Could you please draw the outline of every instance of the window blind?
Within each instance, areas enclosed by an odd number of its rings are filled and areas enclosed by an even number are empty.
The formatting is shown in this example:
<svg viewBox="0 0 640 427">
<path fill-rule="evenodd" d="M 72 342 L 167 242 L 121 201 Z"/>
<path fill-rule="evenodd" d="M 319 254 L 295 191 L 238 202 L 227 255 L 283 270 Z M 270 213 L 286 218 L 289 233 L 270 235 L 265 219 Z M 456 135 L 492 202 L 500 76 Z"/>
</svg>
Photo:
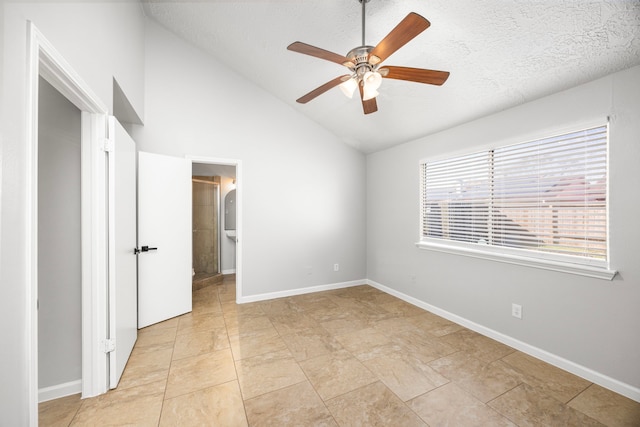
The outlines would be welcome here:
<svg viewBox="0 0 640 427">
<path fill-rule="evenodd" d="M 607 185 L 606 180 L 608 127 L 604 125 L 548 138 L 501 147 L 485 151 L 421 164 L 422 218 L 422 238 L 471 243 L 475 244 L 523 249 L 539 253 L 552 253 L 587 259 L 607 260 Z"/>
</svg>

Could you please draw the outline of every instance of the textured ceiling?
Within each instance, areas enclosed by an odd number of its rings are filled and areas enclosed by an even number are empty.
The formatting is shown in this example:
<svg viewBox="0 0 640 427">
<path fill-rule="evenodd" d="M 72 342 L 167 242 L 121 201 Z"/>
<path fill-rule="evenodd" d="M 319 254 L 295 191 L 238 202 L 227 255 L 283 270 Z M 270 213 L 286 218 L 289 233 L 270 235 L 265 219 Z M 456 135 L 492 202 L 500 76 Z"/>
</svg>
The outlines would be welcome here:
<svg viewBox="0 0 640 427">
<path fill-rule="evenodd" d="M 640 0 L 597 1 L 581 0 L 371 0 L 366 5 L 366 44 L 374 46 L 411 11 L 429 19 L 431 26 L 386 60 L 383 64 L 450 71 L 450 79 L 441 87 L 388 79 L 384 80 L 377 100 L 379 112 L 364 116 L 359 99 L 347 99 L 337 87 L 304 105 L 294 102 L 301 96 L 348 70 L 340 65 L 285 50 L 291 42 L 300 41 L 343 55 L 361 44 L 361 5 L 358 0 L 254 0 L 221 1 L 217 0 L 184 1 L 144 0 L 145 13 L 166 28 L 199 47 L 351 145 L 367 153 L 383 149 L 592 80 L 610 73 L 640 64 Z"/>
</svg>

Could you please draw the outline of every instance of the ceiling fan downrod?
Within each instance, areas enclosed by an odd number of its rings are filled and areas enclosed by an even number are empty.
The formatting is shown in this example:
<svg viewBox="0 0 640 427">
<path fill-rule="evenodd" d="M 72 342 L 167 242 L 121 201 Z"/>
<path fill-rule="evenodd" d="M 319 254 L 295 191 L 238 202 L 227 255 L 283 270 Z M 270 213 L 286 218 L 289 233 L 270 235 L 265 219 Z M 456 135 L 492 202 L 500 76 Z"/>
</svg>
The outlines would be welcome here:
<svg viewBox="0 0 640 427">
<path fill-rule="evenodd" d="M 362 5 L 362 46 L 365 46 L 365 5 L 371 0 L 358 0 Z"/>
</svg>

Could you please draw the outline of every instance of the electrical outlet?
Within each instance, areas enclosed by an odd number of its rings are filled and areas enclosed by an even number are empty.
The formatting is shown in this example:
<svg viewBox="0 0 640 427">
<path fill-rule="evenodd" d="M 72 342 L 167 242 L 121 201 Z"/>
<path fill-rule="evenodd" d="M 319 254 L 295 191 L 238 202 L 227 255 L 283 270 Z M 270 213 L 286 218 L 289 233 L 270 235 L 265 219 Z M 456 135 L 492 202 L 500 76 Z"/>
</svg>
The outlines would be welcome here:
<svg viewBox="0 0 640 427">
<path fill-rule="evenodd" d="M 518 318 L 518 319 L 522 319 L 522 306 L 514 303 L 512 305 L 512 316 Z"/>
<path fill-rule="evenodd" d="M 336 263 L 333 268 L 335 272 L 339 271 L 339 265 L 340 264 Z"/>
</svg>

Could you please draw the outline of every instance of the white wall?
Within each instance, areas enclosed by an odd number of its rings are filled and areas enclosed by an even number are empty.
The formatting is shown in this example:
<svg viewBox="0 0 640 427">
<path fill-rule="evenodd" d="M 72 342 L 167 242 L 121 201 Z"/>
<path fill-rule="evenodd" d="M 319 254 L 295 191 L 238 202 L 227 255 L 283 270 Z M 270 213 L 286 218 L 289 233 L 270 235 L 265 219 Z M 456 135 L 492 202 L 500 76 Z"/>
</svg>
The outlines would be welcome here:
<svg viewBox="0 0 640 427">
<path fill-rule="evenodd" d="M 228 237 L 226 233 L 226 227 L 225 202 L 225 198 L 229 192 L 235 189 L 234 178 L 222 176 L 221 179 L 221 272 L 224 274 L 231 274 L 235 272 L 236 268 L 236 245 L 235 238 Z"/>
<path fill-rule="evenodd" d="M 636 67 L 575 88 L 384 151 L 369 155 L 367 159 L 367 249 L 368 278 L 409 296 L 592 370 L 600 375 L 623 383 L 622 388 L 640 395 L 640 335 L 637 330 L 640 323 L 640 260 L 638 246 L 640 239 L 640 119 L 640 67 Z M 613 282 L 418 249 L 415 244 L 419 239 L 419 160 L 456 152 L 474 151 L 474 147 L 518 138 L 543 129 L 551 129 L 611 115 L 610 138 L 610 254 L 612 266 L 620 272 Z M 523 305 L 523 320 L 512 318 L 510 311 L 512 302 Z M 417 279 L 414 285 L 410 279 L 413 274 Z"/>
<path fill-rule="evenodd" d="M 363 154 L 339 142 L 337 138 L 202 52 L 187 44 L 155 23 L 147 21 L 145 126 L 134 129 L 134 137 L 140 150 L 181 157 L 187 155 L 239 159 L 242 163 L 240 187 L 242 202 L 243 264 L 243 297 L 313 286 L 365 279 L 365 158 Z M 340 263 L 340 271 L 333 272 L 333 263 Z"/>
<path fill-rule="evenodd" d="M 81 244 L 80 221 L 80 140 L 81 118 L 79 110 L 44 80 L 40 78 L 39 99 L 38 236 L 38 360 L 39 388 L 55 386 L 82 379 L 81 325 Z"/>
<path fill-rule="evenodd" d="M 141 7 L 137 2 L 97 2 L 39 3 L 6 1 L 1 3 L 3 20 L 0 29 L 2 33 L 2 87 L 0 128 L 3 134 L 2 149 L 0 240 L 0 336 L 3 344 L 0 348 L 0 404 L 1 424 L 9 426 L 27 425 L 29 412 L 28 377 L 29 355 L 27 349 L 29 338 L 26 314 L 27 267 L 26 250 L 27 235 L 26 198 L 27 145 L 26 140 L 26 112 L 27 20 L 31 20 L 93 90 L 106 106 L 111 108 L 112 96 L 112 83 L 115 76 L 141 117 L 143 113 L 144 20 Z"/>
</svg>

